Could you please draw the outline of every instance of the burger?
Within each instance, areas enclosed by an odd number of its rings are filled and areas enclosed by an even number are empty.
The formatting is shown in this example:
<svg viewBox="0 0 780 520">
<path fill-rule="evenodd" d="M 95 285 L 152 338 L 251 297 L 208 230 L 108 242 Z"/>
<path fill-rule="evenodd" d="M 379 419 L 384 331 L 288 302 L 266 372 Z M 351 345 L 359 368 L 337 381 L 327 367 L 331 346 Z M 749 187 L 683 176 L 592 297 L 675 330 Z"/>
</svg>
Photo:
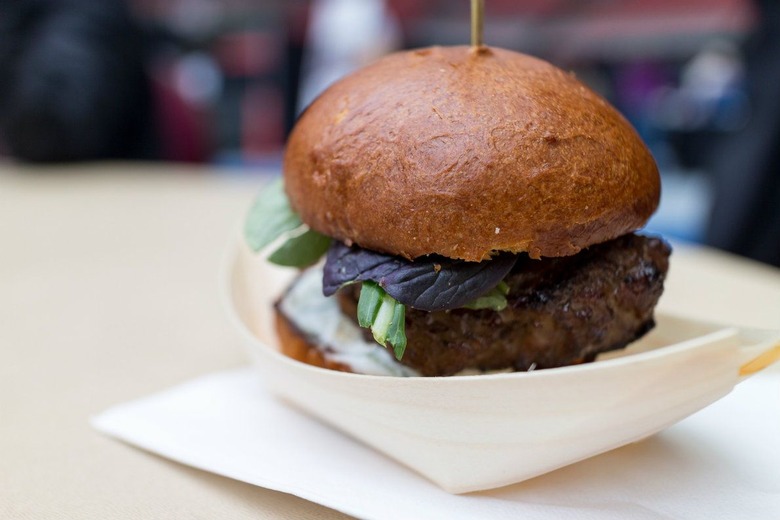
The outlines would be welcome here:
<svg viewBox="0 0 780 520">
<path fill-rule="evenodd" d="M 498 48 L 457 46 L 426 48 L 392 54 L 340 80 L 320 95 L 301 115 L 291 133 L 284 157 L 283 180 L 260 194 L 246 221 L 246 240 L 254 250 L 272 250 L 269 261 L 303 269 L 276 304 L 276 326 L 283 352 L 296 360 L 330 369 L 372 374 L 431 376 L 545 369 L 592 361 L 600 353 L 625 347 L 654 327 L 653 311 L 662 291 L 671 248 L 660 238 L 637 234 L 658 206 L 661 182 L 653 157 L 629 123 L 609 103 L 566 72 L 534 57 Z"/>
</svg>

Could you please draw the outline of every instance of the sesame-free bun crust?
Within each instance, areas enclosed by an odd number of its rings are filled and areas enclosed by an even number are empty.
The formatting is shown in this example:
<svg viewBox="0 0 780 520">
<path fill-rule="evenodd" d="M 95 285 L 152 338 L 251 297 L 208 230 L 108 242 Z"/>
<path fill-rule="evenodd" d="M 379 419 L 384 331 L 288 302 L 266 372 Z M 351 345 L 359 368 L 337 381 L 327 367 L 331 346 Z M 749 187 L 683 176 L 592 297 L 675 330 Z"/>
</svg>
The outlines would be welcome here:
<svg viewBox="0 0 780 520">
<path fill-rule="evenodd" d="M 660 190 L 659 174 L 652 156 L 632 127 L 614 108 L 571 75 L 537 58 L 497 48 L 432 47 L 392 54 L 332 85 L 302 114 L 290 136 L 284 160 L 285 185 L 292 206 L 307 225 L 324 234 L 374 250 L 413 258 L 433 253 L 477 262 L 497 251 L 527 252 L 533 257 L 571 255 L 592 244 L 603 242 L 642 227 L 658 205 Z"/>
<path fill-rule="evenodd" d="M 353 371 L 348 365 L 330 360 L 323 353 L 317 346 L 310 342 L 308 338 L 275 306 L 274 311 L 275 327 L 279 341 L 280 351 L 289 357 L 301 362 L 311 365 L 338 371 L 349 372 Z"/>
</svg>

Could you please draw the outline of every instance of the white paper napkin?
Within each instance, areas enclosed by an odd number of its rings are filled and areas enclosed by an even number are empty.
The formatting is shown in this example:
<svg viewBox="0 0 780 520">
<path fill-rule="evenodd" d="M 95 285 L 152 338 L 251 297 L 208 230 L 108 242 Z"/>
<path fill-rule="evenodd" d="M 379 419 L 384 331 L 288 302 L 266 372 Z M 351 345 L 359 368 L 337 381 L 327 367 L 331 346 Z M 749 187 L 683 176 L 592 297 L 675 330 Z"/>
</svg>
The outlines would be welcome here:
<svg viewBox="0 0 780 520">
<path fill-rule="evenodd" d="M 449 495 L 422 477 L 356 441 L 281 403 L 267 393 L 254 369 L 249 367 L 206 376 L 155 395 L 113 407 L 91 421 L 100 431 L 182 463 L 259 486 L 290 493 L 358 517 L 369 519 L 460 519 L 484 518 L 509 519 L 712 519 L 725 518 L 780 519 L 780 371 L 758 375 L 738 386 L 729 396 L 658 435 L 519 484 L 495 490 L 464 495 Z"/>
</svg>

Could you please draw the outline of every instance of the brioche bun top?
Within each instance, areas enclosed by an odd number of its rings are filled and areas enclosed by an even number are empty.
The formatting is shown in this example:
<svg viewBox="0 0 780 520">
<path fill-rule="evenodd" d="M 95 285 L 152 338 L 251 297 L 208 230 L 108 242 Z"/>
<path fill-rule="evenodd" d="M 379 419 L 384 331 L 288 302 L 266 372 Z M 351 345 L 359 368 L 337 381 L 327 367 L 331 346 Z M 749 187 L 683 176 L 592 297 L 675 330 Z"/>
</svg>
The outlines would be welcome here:
<svg viewBox="0 0 780 520">
<path fill-rule="evenodd" d="M 641 228 L 659 204 L 660 178 L 651 154 L 632 127 L 614 108 L 571 75 L 542 60 L 499 48 L 458 46 L 429 48 L 391 54 L 333 84 L 305 110 L 291 133 L 284 159 L 285 186 L 292 206 L 312 229 L 350 244 L 410 258 L 433 254 L 479 262 L 497 251 L 526 252 L 532 257 L 571 255 L 590 245 L 602 242 Z"/>
</svg>

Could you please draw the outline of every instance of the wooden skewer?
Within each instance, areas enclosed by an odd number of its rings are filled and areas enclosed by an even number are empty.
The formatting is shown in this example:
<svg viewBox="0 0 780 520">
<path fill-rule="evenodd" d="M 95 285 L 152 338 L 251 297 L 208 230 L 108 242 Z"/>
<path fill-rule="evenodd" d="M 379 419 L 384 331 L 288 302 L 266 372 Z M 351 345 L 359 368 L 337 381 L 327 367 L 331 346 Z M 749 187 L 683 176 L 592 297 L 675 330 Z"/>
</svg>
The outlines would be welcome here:
<svg viewBox="0 0 780 520">
<path fill-rule="evenodd" d="M 757 372 L 767 367 L 777 361 L 780 361 L 780 342 L 764 352 L 756 358 L 741 366 L 739 372 L 739 376 L 746 376 Z"/>
<path fill-rule="evenodd" d="M 484 0 L 471 0 L 471 46 L 477 48 L 483 46 L 484 5 Z"/>
</svg>

